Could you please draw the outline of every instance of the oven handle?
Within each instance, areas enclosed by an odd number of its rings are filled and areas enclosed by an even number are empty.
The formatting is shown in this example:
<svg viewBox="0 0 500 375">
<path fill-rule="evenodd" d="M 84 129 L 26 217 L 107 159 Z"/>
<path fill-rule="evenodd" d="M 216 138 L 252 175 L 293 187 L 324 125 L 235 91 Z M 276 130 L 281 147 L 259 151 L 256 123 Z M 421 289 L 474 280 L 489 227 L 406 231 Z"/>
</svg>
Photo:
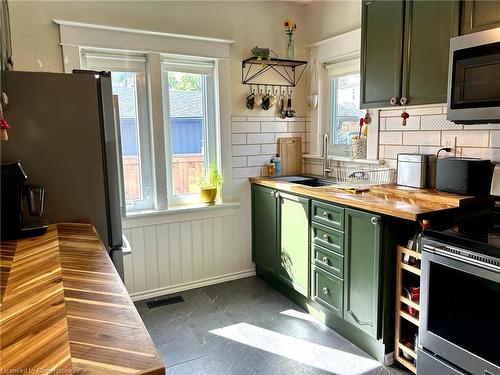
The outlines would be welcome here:
<svg viewBox="0 0 500 375">
<path fill-rule="evenodd" d="M 471 265 L 480 267 L 490 271 L 496 272 L 500 272 L 500 267 L 477 259 L 462 255 L 457 252 L 461 252 L 470 253 L 465 250 L 461 249 L 456 249 L 451 246 L 446 247 L 448 250 L 438 247 L 431 246 L 427 244 L 423 246 L 423 250 L 431 252 L 448 258 L 457 260 Z M 454 250 L 458 251 L 455 253 Z"/>
</svg>

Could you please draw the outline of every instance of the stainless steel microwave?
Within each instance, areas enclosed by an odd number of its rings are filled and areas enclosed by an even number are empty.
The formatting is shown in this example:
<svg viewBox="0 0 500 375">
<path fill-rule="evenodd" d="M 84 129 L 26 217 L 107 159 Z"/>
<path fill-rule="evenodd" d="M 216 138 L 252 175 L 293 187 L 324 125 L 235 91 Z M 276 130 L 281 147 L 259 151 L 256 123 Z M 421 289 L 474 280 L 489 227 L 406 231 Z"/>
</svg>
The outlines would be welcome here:
<svg viewBox="0 0 500 375">
<path fill-rule="evenodd" d="M 450 51 L 448 81 L 447 116 L 448 120 L 456 123 L 463 124 L 500 123 L 500 28 L 488 30 L 452 38 L 450 42 Z"/>
</svg>

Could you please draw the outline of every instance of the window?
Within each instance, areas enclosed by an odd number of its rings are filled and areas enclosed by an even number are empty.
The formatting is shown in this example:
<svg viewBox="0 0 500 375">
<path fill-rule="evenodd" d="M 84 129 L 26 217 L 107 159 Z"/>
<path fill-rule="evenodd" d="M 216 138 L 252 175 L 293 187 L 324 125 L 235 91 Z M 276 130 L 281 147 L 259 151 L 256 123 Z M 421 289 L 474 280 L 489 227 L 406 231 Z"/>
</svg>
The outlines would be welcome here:
<svg viewBox="0 0 500 375">
<path fill-rule="evenodd" d="M 152 178 L 150 136 L 150 128 L 148 110 L 148 99 L 146 81 L 146 59 L 141 56 L 126 56 L 83 53 L 86 69 L 111 71 L 113 96 L 118 100 L 119 126 L 122 155 L 123 192 L 127 211 L 150 209 L 154 208 L 154 203 L 152 191 Z"/>
<path fill-rule="evenodd" d="M 198 180 L 210 163 L 214 164 L 216 159 L 216 150 L 214 87 L 214 66 L 212 62 L 164 60 L 163 65 L 164 111 L 166 127 L 165 131 L 167 142 L 167 172 L 169 200 L 174 205 L 197 200 L 198 194 Z"/>
<path fill-rule="evenodd" d="M 150 58 L 156 61 L 155 65 L 143 55 L 111 54 L 85 50 L 82 55 L 83 66 L 87 69 L 111 71 L 113 97 L 118 108 L 121 151 L 122 177 L 123 185 L 122 189 L 127 213 L 149 210 L 165 206 L 165 197 L 169 206 L 198 202 L 198 180 L 211 164 L 217 166 L 217 155 L 215 61 L 197 59 L 187 60 L 169 59 L 156 55 Z M 154 115 L 163 110 L 164 119 L 153 122 Z M 154 150 L 153 145 L 161 145 L 161 149 Z M 159 139 L 164 139 L 164 144 L 155 141 Z M 158 177 L 163 172 L 165 177 Z"/>
<path fill-rule="evenodd" d="M 339 145 L 351 144 L 352 140 L 352 136 L 358 134 L 359 130 L 359 119 L 364 116 L 364 111 L 359 109 L 360 101 L 360 86 L 359 59 L 346 60 L 327 65 L 328 75 L 330 81 L 331 113 L 331 127 L 332 143 Z"/>
</svg>

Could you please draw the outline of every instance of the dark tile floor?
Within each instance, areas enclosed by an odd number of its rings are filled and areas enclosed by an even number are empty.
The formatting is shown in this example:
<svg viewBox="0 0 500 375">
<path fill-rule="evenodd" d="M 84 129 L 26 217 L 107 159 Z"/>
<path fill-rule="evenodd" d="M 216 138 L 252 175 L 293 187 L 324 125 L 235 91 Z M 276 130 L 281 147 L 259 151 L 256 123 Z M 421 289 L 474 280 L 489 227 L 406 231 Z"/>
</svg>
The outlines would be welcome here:
<svg viewBox="0 0 500 375">
<path fill-rule="evenodd" d="M 338 334 L 313 318 L 281 294 L 256 277 L 242 279 L 179 293 L 186 301 L 175 304 L 148 309 L 145 301 L 136 302 L 137 308 L 166 366 L 168 375 L 189 374 L 311 374 L 385 375 L 408 374 L 402 370 L 382 366 L 360 349 Z"/>
</svg>

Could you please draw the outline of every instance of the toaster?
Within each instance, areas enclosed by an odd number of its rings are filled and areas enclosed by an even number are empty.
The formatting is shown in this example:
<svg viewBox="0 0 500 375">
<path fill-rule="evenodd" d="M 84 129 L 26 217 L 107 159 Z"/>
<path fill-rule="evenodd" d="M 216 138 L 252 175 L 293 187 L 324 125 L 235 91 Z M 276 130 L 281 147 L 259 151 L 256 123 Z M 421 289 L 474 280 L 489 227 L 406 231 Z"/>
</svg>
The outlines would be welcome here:
<svg viewBox="0 0 500 375">
<path fill-rule="evenodd" d="M 399 153 L 397 157 L 397 185 L 419 188 L 434 187 L 434 180 L 436 156 L 432 154 L 421 154 Z"/>
<path fill-rule="evenodd" d="M 449 157 L 451 158 L 438 158 L 436 164 L 436 190 L 453 193 L 468 195 L 479 196 L 488 194 L 491 184 L 492 170 L 490 160 L 470 158 Z"/>
</svg>

